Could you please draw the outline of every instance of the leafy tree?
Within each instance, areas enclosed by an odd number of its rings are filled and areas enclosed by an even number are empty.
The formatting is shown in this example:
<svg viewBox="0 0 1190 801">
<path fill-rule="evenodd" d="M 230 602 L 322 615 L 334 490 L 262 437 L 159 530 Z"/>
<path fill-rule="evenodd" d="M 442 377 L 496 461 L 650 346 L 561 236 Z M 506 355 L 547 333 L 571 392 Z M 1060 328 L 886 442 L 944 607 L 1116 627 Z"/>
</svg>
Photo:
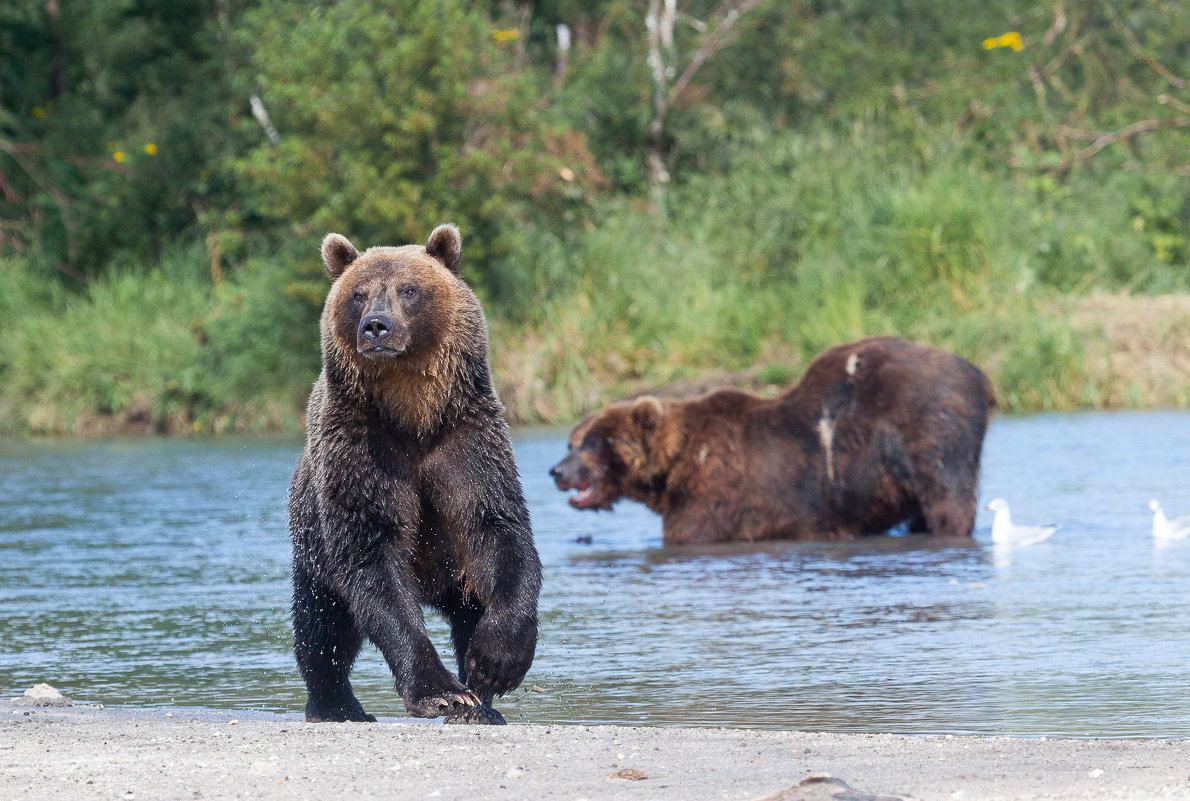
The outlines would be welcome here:
<svg viewBox="0 0 1190 801">
<path fill-rule="evenodd" d="M 561 224 L 602 182 L 581 135 L 550 125 L 531 73 L 516 68 L 515 45 L 522 32 L 497 28 L 485 14 L 458 0 L 430 3 L 407 0 L 363 0 L 324 7 L 288 0 L 266 2 L 246 16 L 240 41 L 249 52 L 253 87 L 278 134 L 275 144 L 264 135 L 237 165 L 237 174 L 255 186 L 251 212 L 289 226 L 298 238 L 317 238 L 330 229 L 343 232 L 361 244 L 421 241 L 436 223 L 453 219 L 462 229 L 469 256 L 465 261 L 490 295 L 499 295 L 507 276 L 495 268 L 508 250 L 517 223 Z"/>
<path fill-rule="evenodd" d="M 225 204 L 228 187 L 212 182 L 216 163 L 238 147 L 239 132 L 223 44 L 234 8 L 232 0 L 211 4 L 197 0 L 161 3 L 144 0 L 99 0 L 78 4 L 49 0 L 17 0 L 0 10 L 0 233 L 0 246 L 43 253 L 64 272 L 84 281 L 120 255 L 142 262 L 155 257 L 169 240 L 194 228 L 206 207 Z"/>
</svg>

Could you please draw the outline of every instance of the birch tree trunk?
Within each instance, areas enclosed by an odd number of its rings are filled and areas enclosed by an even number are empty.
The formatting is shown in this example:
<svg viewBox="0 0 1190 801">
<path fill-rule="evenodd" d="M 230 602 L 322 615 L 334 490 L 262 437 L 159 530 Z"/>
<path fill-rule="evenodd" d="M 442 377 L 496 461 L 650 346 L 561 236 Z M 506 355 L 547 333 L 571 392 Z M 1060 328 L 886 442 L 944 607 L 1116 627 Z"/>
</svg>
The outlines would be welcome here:
<svg viewBox="0 0 1190 801">
<path fill-rule="evenodd" d="M 703 35 L 699 47 L 681 74 L 677 74 L 674 29 L 678 17 L 677 0 L 649 0 L 646 16 L 647 46 L 647 64 L 652 83 L 652 119 L 649 126 L 649 151 L 647 157 L 651 190 L 656 202 L 663 205 L 670 176 L 667 164 L 666 124 L 670 108 L 680 97 L 696 74 L 711 56 L 728 44 L 731 30 L 741 17 L 762 4 L 766 0 L 726 0 L 716 13 L 717 21 L 707 25 L 691 19 L 691 25 Z"/>
</svg>

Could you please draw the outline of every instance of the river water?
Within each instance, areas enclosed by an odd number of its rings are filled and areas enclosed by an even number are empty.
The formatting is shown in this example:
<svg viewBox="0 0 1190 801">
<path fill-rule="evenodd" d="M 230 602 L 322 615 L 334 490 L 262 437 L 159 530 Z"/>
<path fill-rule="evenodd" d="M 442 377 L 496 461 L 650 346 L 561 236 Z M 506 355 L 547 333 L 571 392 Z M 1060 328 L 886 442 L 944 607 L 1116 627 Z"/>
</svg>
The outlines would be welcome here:
<svg viewBox="0 0 1190 801">
<path fill-rule="evenodd" d="M 1190 540 L 1161 545 L 1151 540 L 1148 501 L 1157 497 L 1171 516 L 1190 513 L 1190 412 L 1056 414 L 994 420 L 986 440 L 980 498 L 1006 497 L 1017 523 L 1061 523 L 1061 529 L 1042 544 L 1004 552 L 990 546 L 990 513 L 981 510 L 974 537 L 954 544 L 912 534 L 843 542 L 663 549 L 658 517 L 627 501 L 611 513 L 575 512 L 545 474 L 566 448 L 564 430 L 518 432 L 515 446 L 545 570 L 539 651 L 524 687 L 498 705 L 512 722 L 757 727 L 831 731 L 1182 738 L 1190 736 Z M 253 439 L 0 442 L 0 697 L 46 680 L 77 700 L 119 705 L 299 712 L 305 696 L 290 653 L 286 488 L 301 446 L 296 440 Z M 386 667 L 375 650 L 366 646 L 352 679 L 364 707 L 381 716 L 404 716 Z M 430 613 L 431 634 L 444 654 L 449 652 L 446 626 Z"/>
</svg>

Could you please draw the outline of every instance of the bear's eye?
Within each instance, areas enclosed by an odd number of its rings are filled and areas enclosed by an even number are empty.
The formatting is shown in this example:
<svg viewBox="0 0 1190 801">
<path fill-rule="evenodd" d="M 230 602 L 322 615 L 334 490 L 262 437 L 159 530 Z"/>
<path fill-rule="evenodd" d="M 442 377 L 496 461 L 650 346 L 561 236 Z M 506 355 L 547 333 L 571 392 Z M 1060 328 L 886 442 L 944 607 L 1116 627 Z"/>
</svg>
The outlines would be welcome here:
<svg viewBox="0 0 1190 801">
<path fill-rule="evenodd" d="M 356 302 L 362 302 L 365 298 L 365 294 L 362 290 L 356 289 L 352 294 L 352 300 Z"/>
<path fill-rule="evenodd" d="M 402 291 L 402 295 L 406 298 L 412 299 L 417 296 L 418 292 L 417 288 L 413 286 L 408 286 Z"/>
<path fill-rule="evenodd" d="M 580 450 L 588 451 L 592 451 L 597 448 L 599 441 L 597 437 L 593 435 L 587 435 L 582 442 L 580 446 Z"/>
</svg>

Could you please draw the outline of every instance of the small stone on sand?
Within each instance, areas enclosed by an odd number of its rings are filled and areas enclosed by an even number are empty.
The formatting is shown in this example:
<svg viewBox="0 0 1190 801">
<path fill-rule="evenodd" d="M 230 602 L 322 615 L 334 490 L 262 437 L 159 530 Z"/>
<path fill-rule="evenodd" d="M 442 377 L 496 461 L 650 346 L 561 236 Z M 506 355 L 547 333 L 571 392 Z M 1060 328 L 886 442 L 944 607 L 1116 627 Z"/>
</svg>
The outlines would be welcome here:
<svg viewBox="0 0 1190 801">
<path fill-rule="evenodd" d="M 819 775 L 806 778 L 797 785 L 777 793 L 759 798 L 754 801 L 902 801 L 909 797 L 902 795 L 876 795 L 857 790 L 836 777 L 828 775 Z"/>
<path fill-rule="evenodd" d="M 20 706 L 55 707 L 66 707 L 72 705 L 72 700 L 64 696 L 55 688 L 45 683 L 40 683 L 25 691 L 23 696 L 12 699 L 12 704 Z"/>
</svg>

